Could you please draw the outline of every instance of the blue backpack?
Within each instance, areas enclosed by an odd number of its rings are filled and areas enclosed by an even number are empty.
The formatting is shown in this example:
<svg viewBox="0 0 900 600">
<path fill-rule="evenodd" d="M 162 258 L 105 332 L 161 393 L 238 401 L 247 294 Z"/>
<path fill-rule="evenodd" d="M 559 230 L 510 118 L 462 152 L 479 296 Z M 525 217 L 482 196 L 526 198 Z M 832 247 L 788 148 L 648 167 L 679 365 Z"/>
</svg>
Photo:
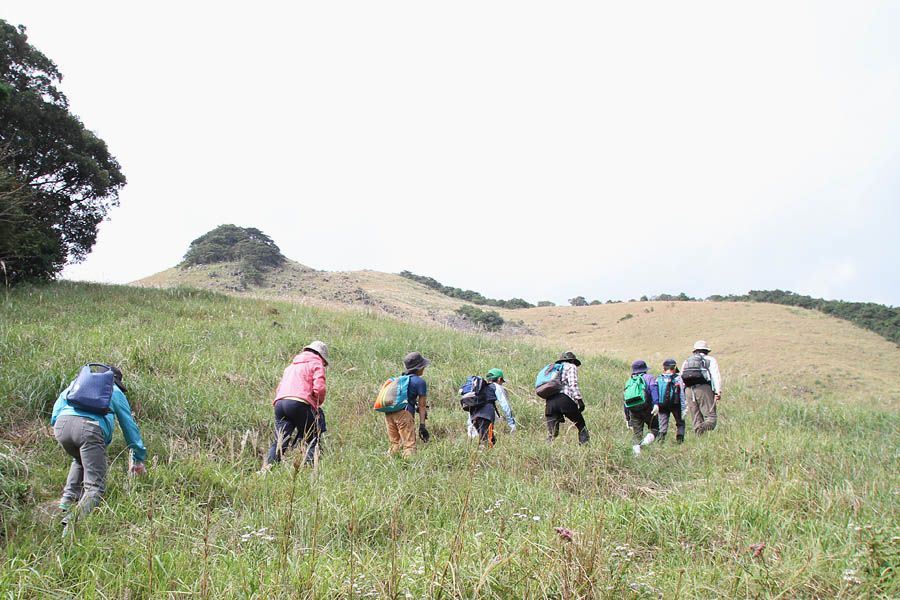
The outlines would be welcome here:
<svg viewBox="0 0 900 600">
<path fill-rule="evenodd" d="M 406 409 L 408 405 L 408 393 L 410 375 L 403 375 L 398 377 L 390 378 L 383 383 L 378 393 L 373 407 L 375 411 L 387 413 L 396 412 Z"/>
<path fill-rule="evenodd" d="M 483 378 L 479 376 L 472 376 L 467 378 L 466 382 L 459 390 L 461 407 L 465 412 L 470 412 L 476 411 L 487 403 L 487 395 Z"/>
<path fill-rule="evenodd" d="M 544 399 L 549 399 L 560 393 L 563 388 L 562 379 L 563 363 L 551 363 L 547 365 L 538 373 L 535 384 L 535 390 L 537 395 Z"/>
<path fill-rule="evenodd" d="M 106 365 L 95 363 L 91 363 L 82 367 L 77 377 L 73 383 L 66 397 L 68 404 L 76 409 L 99 415 L 105 415 L 111 413 L 110 406 L 114 383 L 114 372 Z M 95 366 L 98 370 L 94 371 Z"/>
</svg>

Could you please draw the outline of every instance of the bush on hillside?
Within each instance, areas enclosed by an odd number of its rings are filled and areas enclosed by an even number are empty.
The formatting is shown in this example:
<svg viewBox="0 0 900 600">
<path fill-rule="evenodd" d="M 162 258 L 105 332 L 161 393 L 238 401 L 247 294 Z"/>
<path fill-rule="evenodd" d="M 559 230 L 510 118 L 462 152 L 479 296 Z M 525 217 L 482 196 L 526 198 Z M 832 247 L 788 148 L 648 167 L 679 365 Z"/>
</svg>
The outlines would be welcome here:
<svg viewBox="0 0 900 600">
<path fill-rule="evenodd" d="M 259 284 L 262 280 L 262 273 L 267 269 L 281 265 L 285 260 L 278 247 L 267 235 L 255 228 L 243 228 L 228 224 L 222 225 L 191 242 L 190 248 L 185 255 L 181 267 L 187 266 L 239 261 L 242 275 L 242 282 Z"/>
<path fill-rule="evenodd" d="M 480 325 L 488 331 L 498 331 L 503 325 L 505 321 L 496 311 L 484 311 L 476 307 L 468 305 L 464 305 L 455 311 L 458 314 Z"/>
</svg>

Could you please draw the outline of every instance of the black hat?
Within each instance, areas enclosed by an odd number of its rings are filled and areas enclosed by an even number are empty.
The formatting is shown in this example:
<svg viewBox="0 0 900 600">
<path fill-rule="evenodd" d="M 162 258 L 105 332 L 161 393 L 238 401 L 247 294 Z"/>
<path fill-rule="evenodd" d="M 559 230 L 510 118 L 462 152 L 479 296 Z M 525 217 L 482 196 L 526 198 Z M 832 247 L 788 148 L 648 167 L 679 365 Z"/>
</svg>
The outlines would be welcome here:
<svg viewBox="0 0 900 600">
<path fill-rule="evenodd" d="M 114 383 L 123 391 L 121 392 L 127 393 L 127 389 L 123 383 L 122 379 L 123 379 L 122 373 L 119 368 L 113 365 L 110 365 L 109 368 L 113 373 L 114 377 Z"/>
<path fill-rule="evenodd" d="M 571 362 L 577 366 L 581 366 L 581 362 L 572 351 L 565 351 L 561 356 L 559 360 L 555 361 L 556 363 L 567 362 Z"/>
<path fill-rule="evenodd" d="M 411 373 L 427 366 L 431 361 L 421 355 L 421 353 L 415 351 L 408 354 L 403 360 L 407 373 Z"/>
</svg>

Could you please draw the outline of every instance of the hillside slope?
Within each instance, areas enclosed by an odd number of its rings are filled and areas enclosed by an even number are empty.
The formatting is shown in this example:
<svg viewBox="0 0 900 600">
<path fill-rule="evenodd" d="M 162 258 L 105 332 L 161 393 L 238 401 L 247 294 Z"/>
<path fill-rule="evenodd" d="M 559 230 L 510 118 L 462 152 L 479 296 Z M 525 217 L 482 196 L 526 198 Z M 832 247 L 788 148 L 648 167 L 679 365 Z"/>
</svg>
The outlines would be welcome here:
<svg viewBox="0 0 900 600">
<path fill-rule="evenodd" d="M 685 359 L 695 339 L 707 339 L 718 358 L 728 386 L 747 385 L 765 395 L 776 385 L 806 398 L 832 394 L 856 398 L 869 397 L 874 386 L 878 401 L 900 407 L 900 381 L 892 375 L 900 372 L 900 347 L 848 322 L 810 310 L 766 303 L 704 302 L 663 302 L 612 303 L 585 307 L 546 307 L 498 311 L 508 323 L 503 332 L 539 345 L 569 348 L 587 356 L 614 357 L 628 363 L 643 358 L 656 371 L 664 358 Z M 236 263 L 187 268 L 174 268 L 134 283 L 139 286 L 168 288 L 183 285 L 251 296 L 295 301 L 334 307 L 352 307 L 376 311 L 412 323 L 438 325 L 471 330 L 471 325 L 453 313 L 463 303 L 401 276 L 374 271 L 324 272 L 292 262 L 267 274 L 264 286 L 242 289 Z"/>
<path fill-rule="evenodd" d="M 606 598 L 702 600 L 710 597 L 776 599 L 894 597 L 900 592 L 900 509 L 896 489 L 898 412 L 832 398 L 809 402 L 777 389 L 758 397 L 750 389 L 732 385 L 730 401 L 721 405 L 719 429 L 704 438 L 689 436 L 684 444 L 653 445 L 634 458 L 618 395 L 625 365 L 617 360 L 587 359 L 578 371 L 592 443 L 579 447 L 571 427 L 548 445 L 542 405 L 532 394 L 529 381 L 555 348 L 404 323 L 370 311 L 334 311 L 287 301 L 252 299 L 189 289 L 159 290 L 65 282 L 12 288 L 4 298 L 0 332 L 0 598 L 136 598 L 188 597 L 234 599 L 331 598 L 539 600 Z M 71 462 L 47 430 L 50 405 L 84 361 L 117 362 L 125 374 L 129 400 L 149 450 L 149 476 L 135 480 L 125 478 L 127 456 L 119 431 L 108 451 L 111 462 L 105 504 L 61 539 L 59 516 L 50 514 Z M 285 365 L 302 345 L 317 337 L 329 343 L 326 452 L 315 470 L 282 465 L 265 475 L 256 472 L 273 431 L 272 392 Z M 407 462 L 388 456 L 384 418 L 370 407 L 381 380 L 400 372 L 402 355 L 416 348 L 434 361 L 427 369 L 430 440 Z M 496 447 L 481 451 L 467 437 L 455 390 L 467 376 L 496 366 L 504 368 L 519 429 L 514 435 L 498 420 Z"/>
</svg>

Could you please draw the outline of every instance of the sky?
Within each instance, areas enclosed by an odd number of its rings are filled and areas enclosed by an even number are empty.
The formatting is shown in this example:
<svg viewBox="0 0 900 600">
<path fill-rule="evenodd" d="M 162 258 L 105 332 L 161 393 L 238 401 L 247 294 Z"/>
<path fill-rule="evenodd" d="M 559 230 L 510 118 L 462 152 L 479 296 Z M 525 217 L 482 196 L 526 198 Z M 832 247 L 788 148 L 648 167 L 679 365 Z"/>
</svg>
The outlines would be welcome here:
<svg viewBox="0 0 900 600">
<path fill-rule="evenodd" d="M 26 27 L 30 42 L 59 66 L 71 111 L 106 142 L 129 180 L 87 260 L 62 271 L 66 279 L 128 283 L 177 265 L 193 240 L 222 223 L 258 228 L 271 237 L 286 257 L 319 270 L 407 270 L 492 297 L 564 303 L 578 295 L 603 301 L 682 292 L 695 297 L 777 288 L 822 298 L 900 304 L 900 1 L 635 2 L 498 0 L 271 2 L 238 3 L 5 0 L 0 17 Z"/>
</svg>

